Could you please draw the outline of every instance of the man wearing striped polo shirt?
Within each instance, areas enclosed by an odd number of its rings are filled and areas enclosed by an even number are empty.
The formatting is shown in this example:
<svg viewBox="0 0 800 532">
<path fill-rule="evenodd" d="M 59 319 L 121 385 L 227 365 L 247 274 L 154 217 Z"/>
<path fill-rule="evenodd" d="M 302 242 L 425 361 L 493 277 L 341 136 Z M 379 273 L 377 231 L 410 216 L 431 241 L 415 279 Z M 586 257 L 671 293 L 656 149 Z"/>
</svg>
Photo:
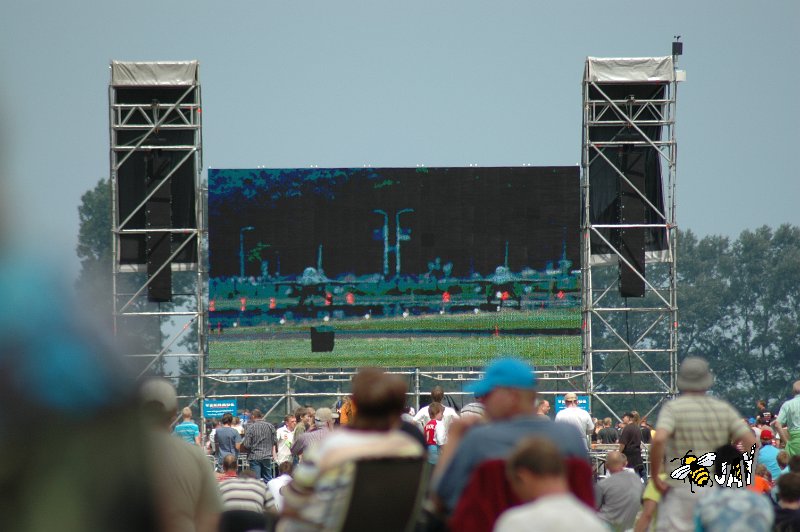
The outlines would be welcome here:
<svg viewBox="0 0 800 532">
<path fill-rule="evenodd" d="M 714 491 L 706 486 L 695 490 L 691 482 L 670 477 L 671 473 L 683 464 L 682 458 L 689 452 L 697 457 L 733 443 L 738 443 L 748 452 L 756 442 L 754 434 L 733 406 L 706 393 L 714 382 L 707 360 L 697 357 L 687 357 L 680 366 L 677 378 L 677 386 L 681 393 L 679 397 L 664 404 L 659 414 L 651 449 L 651 475 L 654 485 L 663 496 L 658 511 L 656 531 L 695 531 L 693 512 L 699 500 Z M 658 475 L 663 471 L 669 475 L 664 479 Z"/>
<path fill-rule="evenodd" d="M 243 510 L 262 514 L 266 512 L 275 513 L 276 509 L 274 498 L 264 482 L 245 475 L 237 476 L 236 471 L 237 464 L 235 460 L 229 460 L 222 463 L 225 477 L 220 481 L 219 488 L 224 510 Z"/>
<path fill-rule="evenodd" d="M 275 436 L 276 432 L 274 426 L 263 419 L 263 415 L 260 410 L 254 409 L 251 414 L 254 421 L 247 425 L 245 436 L 242 442 L 242 447 L 247 448 L 247 457 L 250 468 L 254 473 L 256 478 L 260 479 L 265 483 L 272 479 L 272 466 L 273 450 L 275 446 Z"/>
</svg>

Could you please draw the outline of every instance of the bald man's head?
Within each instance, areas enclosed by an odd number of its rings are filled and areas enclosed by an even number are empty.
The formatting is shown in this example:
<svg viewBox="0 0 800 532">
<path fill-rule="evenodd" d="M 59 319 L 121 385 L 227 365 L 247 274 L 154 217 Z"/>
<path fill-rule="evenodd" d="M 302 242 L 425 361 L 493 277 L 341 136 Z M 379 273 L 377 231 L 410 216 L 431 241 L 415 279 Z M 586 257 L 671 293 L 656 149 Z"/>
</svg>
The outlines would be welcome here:
<svg viewBox="0 0 800 532">
<path fill-rule="evenodd" d="M 618 451 L 609 451 L 606 456 L 606 468 L 611 474 L 621 471 L 626 467 L 627 463 L 627 459 L 625 455 Z"/>
</svg>

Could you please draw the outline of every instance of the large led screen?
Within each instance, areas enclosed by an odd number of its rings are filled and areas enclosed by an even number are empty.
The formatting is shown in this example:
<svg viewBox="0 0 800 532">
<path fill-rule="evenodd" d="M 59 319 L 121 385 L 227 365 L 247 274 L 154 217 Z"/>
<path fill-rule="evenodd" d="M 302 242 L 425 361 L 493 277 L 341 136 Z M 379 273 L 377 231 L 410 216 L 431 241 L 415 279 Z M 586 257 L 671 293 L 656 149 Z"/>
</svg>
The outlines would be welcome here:
<svg viewBox="0 0 800 532">
<path fill-rule="evenodd" d="M 370 365 L 389 367 L 477 367 L 501 353 L 527 358 L 538 366 L 580 366 L 579 167 L 454 168 L 211 169 L 208 177 L 209 277 L 209 351 L 211 368 L 349 368 Z"/>
</svg>

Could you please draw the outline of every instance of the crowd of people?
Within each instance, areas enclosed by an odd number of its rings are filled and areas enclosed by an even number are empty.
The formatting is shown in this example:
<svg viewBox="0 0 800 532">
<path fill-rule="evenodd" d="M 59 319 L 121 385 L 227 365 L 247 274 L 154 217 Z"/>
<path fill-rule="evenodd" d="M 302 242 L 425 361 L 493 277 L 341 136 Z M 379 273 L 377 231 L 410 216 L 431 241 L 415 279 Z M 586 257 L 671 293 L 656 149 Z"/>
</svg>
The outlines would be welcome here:
<svg viewBox="0 0 800 532">
<path fill-rule="evenodd" d="M 552 418 L 550 402 L 538 397 L 535 371 L 523 361 L 501 357 L 487 367 L 482 378 L 467 388 L 477 399 L 458 410 L 446 404 L 442 387 L 431 389 L 430 403 L 415 412 L 406 406 L 407 384 L 402 378 L 375 368 L 362 368 L 352 379 L 352 393 L 333 408 L 304 406 L 284 417 L 277 429 L 257 410 L 223 415 L 204 439 L 188 407 L 181 410 L 181 422 L 168 431 L 179 405 L 168 381 L 149 381 L 141 392 L 157 434 L 154 451 L 161 459 L 157 465 L 159 496 L 172 502 L 159 516 L 167 530 L 261 530 L 302 531 L 343 529 L 343 524 L 367 520 L 360 529 L 439 531 L 606 530 L 716 531 L 721 530 L 800 531 L 800 380 L 794 386 L 795 399 L 785 402 L 776 417 L 761 403 L 754 417 L 746 420 L 729 404 L 708 394 L 714 379 L 704 359 L 686 358 L 677 373 L 680 396 L 663 404 L 652 427 L 634 411 L 626 412 L 616 427 L 611 418 L 593 419 L 573 392 L 565 393 L 563 406 Z M 358 476 L 358 463 L 399 459 L 413 475 Z M 404 516 L 383 524 L 380 513 L 350 515 L 355 501 L 369 496 L 371 506 L 399 509 Z M 411 494 L 407 508 L 389 488 Z M 603 450 L 602 471 L 589 459 Z M 649 445 L 649 469 L 641 451 Z"/>
</svg>

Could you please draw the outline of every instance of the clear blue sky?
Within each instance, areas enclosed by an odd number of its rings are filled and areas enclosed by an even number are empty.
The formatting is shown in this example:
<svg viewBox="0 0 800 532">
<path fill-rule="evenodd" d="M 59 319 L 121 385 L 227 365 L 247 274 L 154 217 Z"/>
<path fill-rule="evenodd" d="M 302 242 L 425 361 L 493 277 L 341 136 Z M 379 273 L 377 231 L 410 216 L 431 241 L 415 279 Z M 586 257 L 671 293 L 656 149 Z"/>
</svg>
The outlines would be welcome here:
<svg viewBox="0 0 800 532">
<path fill-rule="evenodd" d="M 321 1 L 85 0 L 78 2 L 13 0 L 4 5 L 0 19 L 0 131 L 2 135 L 2 207 L 15 237 L 35 238 L 72 273 L 77 272 L 76 241 L 80 196 L 109 172 L 107 91 L 110 60 L 199 60 L 204 109 L 204 162 L 206 167 L 299 166 L 372 166 L 539 165 L 576 164 L 580 161 L 582 68 L 587 55 L 610 57 L 668 55 L 673 34 L 683 35 L 687 81 L 678 90 L 678 224 L 699 234 L 737 235 L 744 229 L 789 222 L 800 226 L 800 175 L 795 157 L 800 145 L 800 2 L 794 0 L 756 1 L 566 1 L 406 0 Z"/>
</svg>

